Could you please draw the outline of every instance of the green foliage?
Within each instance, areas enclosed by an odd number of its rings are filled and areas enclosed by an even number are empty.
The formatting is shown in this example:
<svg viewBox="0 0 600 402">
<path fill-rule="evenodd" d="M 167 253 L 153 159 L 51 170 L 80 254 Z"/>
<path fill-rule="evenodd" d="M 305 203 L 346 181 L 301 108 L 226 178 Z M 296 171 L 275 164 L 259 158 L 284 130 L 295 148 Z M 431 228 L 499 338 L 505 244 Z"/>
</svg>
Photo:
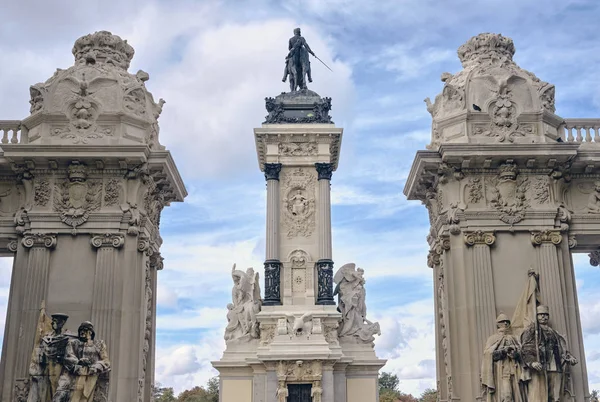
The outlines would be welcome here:
<svg viewBox="0 0 600 402">
<path fill-rule="evenodd" d="M 169 387 L 165 388 L 161 387 L 159 383 L 153 388 L 154 400 L 156 402 L 177 402 L 177 398 L 174 396 L 174 392 L 173 388 Z"/>
<path fill-rule="evenodd" d="M 219 402 L 219 381 L 218 377 L 213 377 L 207 382 L 206 387 L 196 386 L 189 390 L 185 390 L 176 397 L 175 398 L 173 388 L 169 387 L 167 388 L 161 387 L 159 383 L 153 390 L 155 402 Z"/>
<path fill-rule="evenodd" d="M 383 390 L 398 391 L 399 380 L 397 375 L 391 373 L 383 372 L 379 374 L 379 383 L 380 395 Z"/>
<path fill-rule="evenodd" d="M 591 395 L 590 402 L 598 402 L 600 398 L 600 391 L 596 390 L 592 390 L 591 393 Z"/>
<path fill-rule="evenodd" d="M 437 390 L 429 388 L 424 391 L 421 396 L 419 400 L 419 402 L 436 402 L 437 398 Z"/>
</svg>

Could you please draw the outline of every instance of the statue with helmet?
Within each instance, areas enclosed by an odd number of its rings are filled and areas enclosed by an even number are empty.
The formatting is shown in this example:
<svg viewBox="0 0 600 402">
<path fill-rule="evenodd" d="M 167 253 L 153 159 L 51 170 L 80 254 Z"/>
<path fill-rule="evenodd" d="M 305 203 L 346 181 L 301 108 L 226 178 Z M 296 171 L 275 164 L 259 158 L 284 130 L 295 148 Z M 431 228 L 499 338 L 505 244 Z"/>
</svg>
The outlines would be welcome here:
<svg viewBox="0 0 600 402">
<path fill-rule="evenodd" d="M 58 388 L 51 402 L 93 402 L 106 400 L 105 393 L 108 387 L 108 374 L 111 368 L 105 341 L 95 339 L 95 333 L 93 324 L 86 320 L 78 327 L 77 337 L 69 340 L 65 350 L 63 370 L 58 381 Z"/>
<path fill-rule="evenodd" d="M 520 380 L 522 374 L 521 363 L 521 345 L 519 339 L 511 333 L 510 329 L 511 323 L 510 319 L 503 312 L 496 318 L 497 333 L 489 337 L 485 346 L 481 371 L 481 378 L 486 402 L 503 402 L 507 401 L 518 402 L 525 402 L 522 386 Z"/>
<path fill-rule="evenodd" d="M 549 325 L 550 312 L 548 306 L 540 305 L 536 309 L 536 320 L 529 325 L 521 334 L 522 356 L 525 369 L 523 380 L 527 385 L 527 396 L 529 402 L 559 402 L 566 401 L 565 395 L 568 384 L 570 367 L 578 363 L 577 359 L 571 355 L 567 349 L 566 339 Z"/>
</svg>

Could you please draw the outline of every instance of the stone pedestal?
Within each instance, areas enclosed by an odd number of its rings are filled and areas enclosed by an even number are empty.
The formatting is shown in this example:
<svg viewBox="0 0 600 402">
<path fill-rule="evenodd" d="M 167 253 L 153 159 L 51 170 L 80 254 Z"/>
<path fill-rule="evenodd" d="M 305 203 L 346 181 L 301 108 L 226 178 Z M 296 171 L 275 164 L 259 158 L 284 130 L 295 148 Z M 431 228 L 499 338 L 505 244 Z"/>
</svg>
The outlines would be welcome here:
<svg viewBox="0 0 600 402">
<path fill-rule="evenodd" d="M 69 316 L 64 328 L 75 334 L 81 322 L 92 321 L 96 338 L 104 341 L 107 347 L 111 369 L 107 398 L 113 401 L 149 401 L 154 380 L 154 349 L 157 270 L 161 269 L 159 222 L 162 209 L 171 202 L 184 200 L 186 190 L 171 156 L 158 142 L 158 118 L 164 101 L 155 102 L 144 86 L 149 74 L 142 71 L 132 75 L 126 72 L 134 50 L 124 41 L 107 32 L 99 32 L 79 39 L 74 46 L 75 65 L 65 70 L 58 70 L 48 81 L 31 86 L 31 116 L 17 124 L 12 143 L 3 143 L 0 161 L 0 186 L 3 194 L 0 218 L 0 252 L 15 255 L 0 368 L 0 400 L 7 402 L 27 400 L 30 381 L 30 363 L 43 306 L 46 314 L 63 313 Z"/>
<path fill-rule="evenodd" d="M 554 114 L 554 87 L 517 66 L 512 60 L 514 46 L 511 39 L 493 34 L 480 34 L 458 49 L 464 70 L 454 75 L 443 73 L 444 89 L 433 104 L 427 100 L 433 119 L 431 144 L 428 151 L 418 151 L 405 188 L 407 198 L 422 200 L 429 210 L 430 224 L 428 265 L 434 270 L 438 391 L 440 401 L 486 401 L 490 389 L 480 381 L 485 344 L 502 324 L 500 314 L 513 322 L 508 331 L 518 339 L 530 320 L 536 321 L 536 306 L 549 306 L 551 328 L 565 336 L 566 350 L 580 361 L 570 368 L 570 378 L 564 378 L 568 391 L 559 400 L 583 402 L 589 400 L 585 359 L 571 253 L 591 250 L 600 242 L 600 211 L 595 183 L 599 177 L 600 150 L 596 143 L 575 141 L 566 120 Z M 532 275 L 540 277 L 535 286 L 540 297 L 531 296 L 529 304 L 517 305 Z M 588 127 L 600 127 L 600 120 L 587 120 Z M 527 362 L 519 361 L 523 369 L 534 370 Z"/>
<path fill-rule="evenodd" d="M 330 99 L 321 97 L 308 89 L 267 99 L 268 117 L 262 127 L 254 130 L 260 169 L 264 171 L 267 182 L 267 219 L 265 275 L 265 296 L 261 311 L 256 316 L 260 331 L 254 337 L 245 335 L 238 339 L 229 339 L 222 359 L 212 364 L 221 374 L 222 402 L 277 402 L 289 384 L 309 384 L 316 400 L 324 402 L 377 402 L 377 373 L 385 362 L 376 358 L 371 341 L 357 343 L 354 338 L 340 339 L 337 332 L 342 318 L 333 296 L 334 282 L 334 265 L 331 237 L 330 181 L 337 166 L 343 130 L 335 127 L 329 116 Z M 233 306 L 226 337 L 235 337 L 235 310 L 245 308 Z M 241 273 L 234 273 L 241 283 L 251 276 Z"/>
</svg>

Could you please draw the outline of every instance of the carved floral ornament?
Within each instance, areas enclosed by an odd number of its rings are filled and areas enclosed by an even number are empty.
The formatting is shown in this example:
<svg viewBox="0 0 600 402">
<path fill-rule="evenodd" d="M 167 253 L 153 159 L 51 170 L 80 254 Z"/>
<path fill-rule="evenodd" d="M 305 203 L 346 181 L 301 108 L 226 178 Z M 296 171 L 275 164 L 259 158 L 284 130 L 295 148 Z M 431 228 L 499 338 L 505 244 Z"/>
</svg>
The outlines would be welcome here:
<svg viewBox="0 0 600 402">
<path fill-rule="evenodd" d="M 441 257 L 444 251 L 450 250 L 450 241 L 449 237 L 445 236 L 440 236 L 435 239 L 431 245 L 427 258 L 427 265 L 431 268 L 435 267 L 441 263 Z"/>
<path fill-rule="evenodd" d="M 307 361 L 298 360 L 296 361 L 280 361 L 277 366 L 277 377 L 279 381 L 293 382 L 308 381 L 320 381 L 322 378 L 323 363 L 317 360 Z"/>
</svg>

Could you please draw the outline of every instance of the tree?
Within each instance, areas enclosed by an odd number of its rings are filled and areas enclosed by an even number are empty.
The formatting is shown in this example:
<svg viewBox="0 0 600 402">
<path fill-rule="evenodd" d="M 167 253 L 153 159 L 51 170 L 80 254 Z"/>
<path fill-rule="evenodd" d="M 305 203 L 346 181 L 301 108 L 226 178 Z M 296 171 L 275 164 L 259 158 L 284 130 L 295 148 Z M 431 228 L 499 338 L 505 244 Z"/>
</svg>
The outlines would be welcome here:
<svg viewBox="0 0 600 402">
<path fill-rule="evenodd" d="M 162 388 L 160 384 L 156 384 L 153 388 L 153 394 L 155 402 L 177 402 L 177 398 L 175 397 L 173 388 L 169 387 L 163 387 Z"/>
<path fill-rule="evenodd" d="M 219 377 L 213 377 L 208 380 L 207 385 L 208 402 L 219 402 Z"/>
<path fill-rule="evenodd" d="M 437 390 L 429 388 L 424 391 L 421 396 L 419 400 L 419 402 L 436 402 L 437 398 Z"/>
<path fill-rule="evenodd" d="M 591 394 L 590 402 L 598 402 L 600 397 L 600 391 L 596 390 L 593 390 L 592 389 Z"/>
<path fill-rule="evenodd" d="M 397 375 L 391 373 L 381 372 L 379 378 L 379 386 L 380 392 L 385 389 L 393 391 L 398 391 L 399 380 Z"/>
<path fill-rule="evenodd" d="M 207 391 L 203 387 L 199 386 L 196 386 L 190 390 L 186 390 L 179 394 L 178 399 L 177 397 L 177 402 L 209 402 Z"/>
</svg>

